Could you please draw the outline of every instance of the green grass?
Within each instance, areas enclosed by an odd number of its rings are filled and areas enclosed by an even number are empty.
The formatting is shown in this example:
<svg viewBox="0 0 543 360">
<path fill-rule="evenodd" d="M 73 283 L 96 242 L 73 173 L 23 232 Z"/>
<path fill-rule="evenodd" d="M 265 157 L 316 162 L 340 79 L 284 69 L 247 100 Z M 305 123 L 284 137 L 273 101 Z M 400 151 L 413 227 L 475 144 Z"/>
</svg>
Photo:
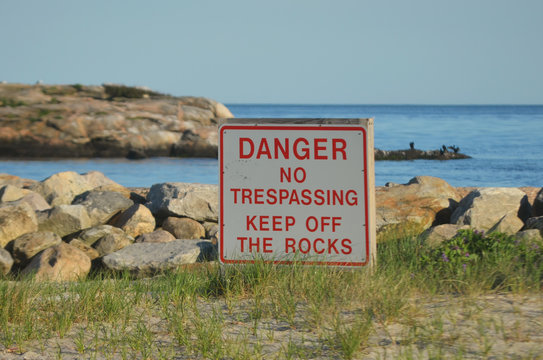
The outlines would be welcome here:
<svg viewBox="0 0 543 360">
<path fill-rule="evenodd" d="M 515 294 L 540 294 L 543 276 L 542 253 L 532 244 L 517 244 L 511 237 L 465 232 L 460 238 L 433 249 L 426 248 L 419 240 L 408 236 L 396 236 L 378 244 L 378 266 L 372 271 L 357 271 L 298 265 L 278 266 L 260 261 L 250 265 L 221 267 L 213 263 L 184 268 L 148 279 L 136 279 L 127 274 L 96 272 L 83 281 L 63 284 L 34 282 L 30 279 L 0 280 L 0 347 L 21 353 L 30 350 L 52 357 L 62 357 L 63 346 L 51 348 L 51 344 L 58 342 L 86 358 L 137 358 L 168 359 L 183 353 L 189 358 L 308 358 L 321 357 L 350 359 L 362 357 L 368 350 L 377 348 L 375 337 L 382 333 L 394 343 L 396 336 L 388 328 L 403 327 L 401 350 L 391 358 L 462 357 L 466 347 L 459 340 L 466 336 L 462 323 L 471 322 L 476 356 L 485 357 L 494 353 L 496 337 L 506 341 L 529 341 L 525 331 L 504 324 L 503 319 L 488 317 L 477 303 L 478 295 Z M 421 300 L 451 298 L 458 304 L 460 315 L 434 309 L 432 317 L 423 316 L 429 311 Z M 465 268 L 452 252 L 465 237 L 471 238 L 473 256 Z M 464 261 L 465 254 L 458 252 L 459 260 Z M 447 253 L 448 261 L 443 261 L 443 253 Z"/>
</svg>

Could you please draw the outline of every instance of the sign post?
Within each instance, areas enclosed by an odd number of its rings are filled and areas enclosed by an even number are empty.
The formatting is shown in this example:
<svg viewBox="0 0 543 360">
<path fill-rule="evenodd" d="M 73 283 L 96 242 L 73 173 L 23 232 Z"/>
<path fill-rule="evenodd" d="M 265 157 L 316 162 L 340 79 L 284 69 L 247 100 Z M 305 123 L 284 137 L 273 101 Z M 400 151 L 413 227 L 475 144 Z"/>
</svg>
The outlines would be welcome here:
<svg viewBox="0 0 543 360">
<path fill-rule="evenodd" d="M 375 234 L 375 208 L 373 138 L 373 119 L 228 119 L 219 129 L 220 212 L 219 217 L 220 235 L 219 244 L 220 260 L 222 264 L 249 263 L 259 259 L 281 264 L 298 263 L 350 267 L 360 267 L 373 264 L 376 255 Z"/>
</svg>

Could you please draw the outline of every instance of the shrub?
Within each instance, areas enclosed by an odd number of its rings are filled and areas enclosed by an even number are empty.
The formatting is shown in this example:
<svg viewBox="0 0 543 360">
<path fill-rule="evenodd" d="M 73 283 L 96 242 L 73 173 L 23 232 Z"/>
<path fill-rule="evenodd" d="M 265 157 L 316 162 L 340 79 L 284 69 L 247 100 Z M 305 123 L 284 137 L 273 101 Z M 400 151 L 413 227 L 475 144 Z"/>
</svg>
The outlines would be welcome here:
<svg viewBox="0 0 543 360">
<path fill-rule="evenodd" d="M 145 94 L 152 96 L 161 95 L 158 93 L 154 92 L 140 88 L 136 87 L 132 87 L 121 85 L 103 85 L 106 93 L 110 98 L 143 98 Z"/>
</svg>

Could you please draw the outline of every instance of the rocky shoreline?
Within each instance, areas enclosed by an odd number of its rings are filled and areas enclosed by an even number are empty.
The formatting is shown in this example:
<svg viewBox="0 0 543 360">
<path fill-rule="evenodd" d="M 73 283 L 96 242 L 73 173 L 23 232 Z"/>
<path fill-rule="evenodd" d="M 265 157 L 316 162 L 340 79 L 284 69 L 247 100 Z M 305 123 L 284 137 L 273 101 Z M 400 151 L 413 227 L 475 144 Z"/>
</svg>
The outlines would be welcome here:
<svg viewBox="0 0 543 360">
<path fill-rule="evenodd" d="M 214 185 L 175 183 L 154 184 L 151 188 L 125 188 L 98 172 L 79 174 L 72 172 L 61 172 L 39 182 L 0 173 L 0 274 L 18 273 L 32 275 L 38 280 L 66 281 L 84 278 L 92 268 L 106 268 L 112 271 L 129 271 L 137 275 L 147 276 L 191 263 L 216 260 L 218 233 L 218 187 Z M 391 231 L 415 235 L 432 246 L 455 236 L 458 230 L 468 228 L 489 232 L 496 231 L 513 235 L 521 241 L 528 241 L 538 246 L 543 245 L 543 188 L 454 188 L 443 180 L 435 177 L 419 176 L 404 184 L 391 184 L 376 189 L 376 221 L 378 236 Z"/>
<path fill-rule="evenodd" d="M 233 118 L 232 113 L 222 104 L 210 99 L 198 97 L 176 97 L 158 93 L 146 88 L 107 84 L 101 86 L 69 85 L 46 85 L 0 84 L 0 158 L 11 159 L 46 158 L 120 158 L 139 159 L 151 157 L 217 157 L 218 148 L 217 124 L 220 118 Z M 444 145 L 441 149 L 425 151 L 414 148 L 414 143 L 409 150 L 375 150 L 375 160 L 412 160 L 416 159 L 439 160 L 465 159 L 470 157 L 459 152 L 457 147 Z"/>
</svg>

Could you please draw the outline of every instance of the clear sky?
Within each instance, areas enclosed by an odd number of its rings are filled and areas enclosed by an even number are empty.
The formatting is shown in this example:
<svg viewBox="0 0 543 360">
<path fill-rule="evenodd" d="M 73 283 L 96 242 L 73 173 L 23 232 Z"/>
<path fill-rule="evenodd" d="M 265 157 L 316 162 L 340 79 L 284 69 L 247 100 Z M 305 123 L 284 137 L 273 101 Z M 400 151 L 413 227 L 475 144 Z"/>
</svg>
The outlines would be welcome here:
<svg viewBox="0 0 543 360">
<path fill-rule="evenodd" d="M 170 1 L 70 0 L 0 0 L 0 81 L 31 83 L 36 82 L 98 84 L 108 82 L 148 86 L 155 90 L 176 95 L 194 95 L 210 97 L 226 103 L 454 104 L 543 104 L 543 0 L 281 0 L 174 0 Z"/>
</svg>

